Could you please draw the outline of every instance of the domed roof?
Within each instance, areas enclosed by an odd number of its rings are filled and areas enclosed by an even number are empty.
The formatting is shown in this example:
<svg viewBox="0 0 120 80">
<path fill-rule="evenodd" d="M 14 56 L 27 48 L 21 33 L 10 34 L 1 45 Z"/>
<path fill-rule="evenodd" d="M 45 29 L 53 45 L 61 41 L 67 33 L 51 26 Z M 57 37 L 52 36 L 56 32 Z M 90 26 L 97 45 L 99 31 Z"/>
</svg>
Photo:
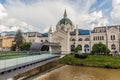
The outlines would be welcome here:
<svg viewBox="0 0 120 80">
<path fill-rule="evenodd" d="M 58 23 L 61 25 L 62 24 L 67 25 L 65 24 L 70 24 L 72 27 L 72 21 L 68 18 L 65 17 L 61 19 Z"/>
<path fill-rule="evenodd" d="M 73 25 L 71 20 L 68 18 L 67 19 L 67 14 L 65 9 L 65 11 L 63 17 L 58 23 L 57 25 L 65 24 L 64 25 L 70 24 L 72 26 Z"/>
</svg>

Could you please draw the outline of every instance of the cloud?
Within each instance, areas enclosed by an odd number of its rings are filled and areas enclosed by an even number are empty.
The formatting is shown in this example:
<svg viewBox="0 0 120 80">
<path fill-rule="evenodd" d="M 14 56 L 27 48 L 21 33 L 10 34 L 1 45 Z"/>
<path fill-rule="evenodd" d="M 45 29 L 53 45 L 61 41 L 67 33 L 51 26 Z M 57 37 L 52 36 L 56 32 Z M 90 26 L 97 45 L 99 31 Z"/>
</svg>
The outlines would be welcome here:
<svg viewBox="0 0 120 80">
<path fill-rule="evenodd" d="M 2 19 L 7 16 L 6 10 L 5 9 L 1 3 L 0 6 L 0 19 Z"/>
<path fill-rule="evenodd" d="M 49 28 L 50 25 L 53 25 L 55 29 L 55 27 L 58 21 L 63 17 L 63 13 L 65 9 L 67 10 L 68 18 L 69 18 L 73 21 L 74 25 L 78 24 L 79 26 L 79 28 L 88 29 L 92 27 L 90 26 L 101 26 L 106 25 L 108 24 L 108 20 L 107 17 L 104 17 L 102 11 L 95 11 L 91 13 L 89 13 L 89 10 L 91 6 L 96 0 L 73 0 L 75 1 L 69 0 L 32 0 L 32 4 L 29 0 L 25 2 L 24 2 L 21 0 L 7 0 L 5 5 L 4 3 L 4 5 L 9 17 L 12 17 L 18 19 L 27 23 L 34 26 L 34 27 L 31 28 L 29 25 L 28 27 L 24 26 L 19 28 L 22 28 L 24 31 L 24 27 L 25 27 L 25 29 L 28 28 L 28 30 L 31 29 L 35 31 L 42 32 L 47 32 Z M 16 21 L 15 20 L 15 24 L 16 22 L 20 24 L 23 24 Z"/>
<path fill-rule="evenodd" d="M 19 29 L 26 31 L 34 30 L 33 29 L 32 30 L 33 26 L 29 25 L 26 23 L 22 21 L 18 20 L 17 19 L 8 17 L 8 14 L 6 10 L 2 4 L 0 4 L 0 32 L 7 31 L 15 31 Z M 31 27 L 31 29 L 28 29 L 28 27 Z"/>
<path fill-rule="evenodd" d="M 108 23 L 109 25 L 109 23 L 108 19 L 104 16 L 103 15 L 102 11 L 97 11 L 99 12 L 94 11 L 93 14 L 92 12 L 90 16 L 92 20 L 90 21 L 92 22 L 91 25 L 94 26 L 106 26 Z"/>
<path fill-rule="evenodd" d="M 111 12 L 112 22 L 114 24 L 120 24 L 120 0 L 112 0 L 112 6 L 113 8 Z"/>
<path fill-rule="evenodd" d="M 109 24 L 108 18 L 104 16 L 103 15 L 102 11 L 95 11 L 89 14 L 85 14 L 87 15 L 81 17 L 81 20 L 79 25 L 83 28 L 87 29 L 92 29 L 94 27 L 107 26 L 105 25 Z M 86 27 L 87 28 L 85 28 L 85 27 Z"/>
<path fill-rule="evenodd" d="M 14 18 L 4 18 L 6 19 L 2 19 L 2 24 L 0 25 L 1 29 L 0 31 L 2 32 L 3 31 L 18 31 L 16 30 L 21 29 L 23 32 L 28 31 L 33 31 L 33 26 L 29 25 L 26 23 L 22 21 L 18 20 Z M 31 29 L 28 28 L 29 26 L 30 28 Z"/>
</svg>

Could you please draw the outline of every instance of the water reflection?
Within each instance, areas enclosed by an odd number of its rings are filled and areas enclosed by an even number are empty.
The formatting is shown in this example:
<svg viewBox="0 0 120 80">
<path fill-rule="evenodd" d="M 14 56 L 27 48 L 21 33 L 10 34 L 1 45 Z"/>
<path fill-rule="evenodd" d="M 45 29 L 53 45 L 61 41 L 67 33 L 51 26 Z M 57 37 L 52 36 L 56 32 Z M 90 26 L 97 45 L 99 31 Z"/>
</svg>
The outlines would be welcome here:
<svg viewBox="0 0 120 80">
<path fill-rule="evenodd" d="M 111 69 L 97 68 L 86 67 L 72 66 L 67 66 L 69 65 L 65 66 L 50 72 L 47 74 L 44 75 L 46 76 L 40 76 L 40 78 L 36 80 L 120 80 L 120 69 Z"/>
</svg>

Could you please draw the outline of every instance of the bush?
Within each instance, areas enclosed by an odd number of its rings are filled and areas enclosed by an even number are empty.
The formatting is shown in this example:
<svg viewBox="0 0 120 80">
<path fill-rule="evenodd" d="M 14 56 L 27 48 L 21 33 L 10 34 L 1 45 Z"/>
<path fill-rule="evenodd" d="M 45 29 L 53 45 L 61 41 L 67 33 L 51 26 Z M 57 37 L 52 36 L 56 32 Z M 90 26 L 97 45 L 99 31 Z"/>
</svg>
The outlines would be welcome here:
<svg viewBox="0 0 120 80">
<path fill-rule="evenodd" d="M 30 49 L 31 43 L 30 42 L 27 42 L 20 44 L 20 50 L 23 51 L 28 51 Z"/>
<path fill-rule="evenodd" d="M 100 42 L 98 43 L 93 45 L 91 53 L 96 55 L 97 53 L 97 55 L 100 54 L 109 55 L 110 51 L 108 47 L 104 44 Z"/>
<path fill-rule="evenodd" d="M 81 46 L 78 45 L 75 49 L 74 51 L 77 53 L 77 52 L 82 50 Z"/>
<path fill-rule="evenodd" d="M 71 52 L 70 55 L 72 55 L 77 54 L 75 52 Z"/>
<path fill-rule="evenodd" d="M 88 55 L 84 54 L 75 54 L 76 59 L 77 58 L 84 59 L 88 57 Z"/>
</svg>

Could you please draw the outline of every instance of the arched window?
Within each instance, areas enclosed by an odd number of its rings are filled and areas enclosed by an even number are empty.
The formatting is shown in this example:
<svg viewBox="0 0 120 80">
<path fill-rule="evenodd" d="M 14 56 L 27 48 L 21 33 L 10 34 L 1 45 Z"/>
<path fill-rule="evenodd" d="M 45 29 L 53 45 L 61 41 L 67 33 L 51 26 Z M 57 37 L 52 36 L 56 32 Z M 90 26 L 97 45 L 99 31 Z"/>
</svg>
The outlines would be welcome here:
<svg viewBox="0 0 120 80">
<path fill-rule="evenodd" d="M 81 48 L 81 52 L 82 50 L 82 45 L 79 44 L 78 46 Z"/>
<path fill-rule="evenodd" d="M 72 40 L 73 41 L 75 41 L 74 37 Z"/>
<path fill-rule="evenodd" d="M 84 39 L 80 38 L 79 37 L 79 41 L 82 41 Z"/>
<path fill-rule="evenodd" d="M 115 50 L 116 48 L 115 44 L 112 44 L 111 46 L 111 50 Z"/>
<path fill-rule="evenodd" d="M 89 48 L 89 45 L 87 44 L 84 45 L 85 48 Z"/>
<path fill-rule="evenodd" d="M 90 39 L 89 38 L 85 38 L 85 41 L 90 41 Z"/>
<path fill-rule="evenodd" d="M 90 48 L 88 44 L 85 44 L 84 46 L 84 50 L 86 53 L 89 52 Z"/>
</svg>

